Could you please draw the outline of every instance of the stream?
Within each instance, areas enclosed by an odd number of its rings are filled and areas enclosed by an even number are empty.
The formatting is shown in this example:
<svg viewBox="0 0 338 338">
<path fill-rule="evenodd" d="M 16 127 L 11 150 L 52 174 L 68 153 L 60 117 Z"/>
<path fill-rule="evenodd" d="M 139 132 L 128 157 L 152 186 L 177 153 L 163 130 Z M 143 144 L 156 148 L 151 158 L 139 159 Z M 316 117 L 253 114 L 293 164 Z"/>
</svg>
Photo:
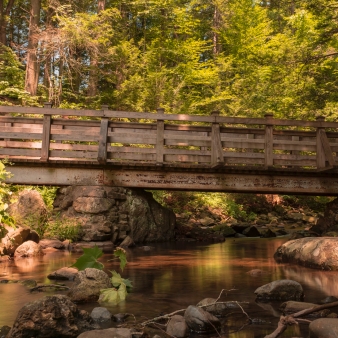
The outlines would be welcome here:
<svg viewBox="0 0 338 338">
<path fill-rule="evenodd" d="M 273 260 L 273 255 L 277 248 L 287 240 L 287 238 L 262 239 L 256 238 L 230 238 L 223 243 L 211 244 L 189 243 L 184 242 L 151 244 L 151 250 L 145 252 L 140 246 L 127 250 L 128 265 L 121 275 L 132 281 L 134 288 L 125 301 L 115 306 L 104 305 L 114 314 L 121 313 L 132 313 L 138 322 L 194 305 L 206 297 L 217 298 L 222 289 L 233 290 L 222 294 L 220 301 L 230 301 L 249 302 L 242 306 L 251 318 L 258 319 L 259 323 L 244 326 L 247 318 L 239 313 L 224 318 L 223 331 L 226 337 L 237 338 L 250 338 L 263 337 L 276 329 L 280 313 L 277 309 L 279 304 L 256 304 L 254 292 L 257 287 L 278 279 L 291 279 L 299 282 L 303 286 L 306 302 L 317 302 L 329 295 L 338 296 L 337 272 L 315 270 L 288 264 L 278 264 Z M 81 254 L 66 252 L 53 252 L 38 258 L 23 259 L 0 264 L 0 280 L 6 279 L 13 280 L 33 279 L 40 283 L 54 283 L 46 278 L 48 274 L 62 267 L 71 265 Z M 4 325 L 12 325 L 20 308 L 26 303 L 40 298 L 50 293 L 46 292 L 30 292 L 26 287 L 19 284 L 0 284 L 0 327 Z M 112 253 L 106 253 L 99 259 L 105 266 L 105 270 L 115 270 L 120 272 L 118 261 L 112 261 Z M 289 327 L 282 337 L 306 336 L 307 325 L 298 327 Z M 99 303 L 79 304 L 80 308 L 90 312 Z M 247 272 L 253 269 L 261 269 L 266 273 L 253 277 Z M 238 331 L 243 325 L 243 329 Z"/>
</svg>

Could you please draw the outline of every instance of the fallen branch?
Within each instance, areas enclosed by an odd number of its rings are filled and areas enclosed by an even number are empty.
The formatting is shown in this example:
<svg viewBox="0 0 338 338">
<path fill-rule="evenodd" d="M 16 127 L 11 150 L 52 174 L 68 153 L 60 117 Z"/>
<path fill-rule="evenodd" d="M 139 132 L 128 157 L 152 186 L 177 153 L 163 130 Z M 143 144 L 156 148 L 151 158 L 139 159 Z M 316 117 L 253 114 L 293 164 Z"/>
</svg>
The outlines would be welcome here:
<svg viewBox="0 0 338 338">
<path fill-rule="evenodd" d="M 187 309 L 179 309 L 181 310 L 177 310 L 171 313 L 156 317 L 140 324 L 143 326 L 145 326 L 151 324 L 156 324 L 156 321 L 165 319 L 169 319 L 174 315 L 181 312 L 183 312 Z M 222 289 L 218 297 L 215 301 L 215 302 L 205 305 L 198 306 L 202 308 L 209 307 L 216 304 L 226 304 L 231 302 L 235 303 L 244 311 L 237 301 L 219 302 L 218 301 L 221 297 L 221 296 L 224 291 L 228 292 L 236 290 L 237 289 L 229 289 L 231 290 Z"/>
<path fill-rule="evenodd" d="M 286 316 L 281 316 L 276 330 L 272 333 L 264 337 L 265 338 L 276 338 L 280 336 L 287 328 L 287 326 L 294 325 L 298 325 L 298 322 L 304 322 L 304 319 L 298 319 L 299 317 L 310 314 L 314 312 L 320 311 L 326 309 L 338 306 L 338 301 L 330 303 L 316 306 L 306 309 L 300 311 L 296 313 Z"/>
</svg>

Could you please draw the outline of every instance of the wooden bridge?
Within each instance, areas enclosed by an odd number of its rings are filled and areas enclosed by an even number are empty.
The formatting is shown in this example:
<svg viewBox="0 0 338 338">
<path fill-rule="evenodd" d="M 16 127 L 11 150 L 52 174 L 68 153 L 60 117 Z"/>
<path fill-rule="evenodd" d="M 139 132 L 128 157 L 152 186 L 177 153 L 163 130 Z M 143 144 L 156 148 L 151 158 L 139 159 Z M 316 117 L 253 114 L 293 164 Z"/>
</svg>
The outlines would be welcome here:
<svg viewBox="0 0 338 338">
<path fill-rule="evenodd" d="M 61 185 L 113 185 L 125 187 L 139 187 L 149 189 L 161 189 L 292 194 L 338 195 L 338 172 L 336 168 L 338 147 L 338 123 L 326 122 L 321 116 L 314 121 L 287 120 L 275 119 L 271 114 L 261 118 L 224 117 L 213 111 L 210 116 L 165 114 L 164 109 L 158 109 L 156 113 L 141 113 L 110 110 L 105 106 L 100 110 L 53 109 L 49 103 L 43 108 L 0 106 L 0 158 L 9 160 L 13 165 L 7 168 L 14 175 L 7 182 L 18 184 Z"/>
</svg>

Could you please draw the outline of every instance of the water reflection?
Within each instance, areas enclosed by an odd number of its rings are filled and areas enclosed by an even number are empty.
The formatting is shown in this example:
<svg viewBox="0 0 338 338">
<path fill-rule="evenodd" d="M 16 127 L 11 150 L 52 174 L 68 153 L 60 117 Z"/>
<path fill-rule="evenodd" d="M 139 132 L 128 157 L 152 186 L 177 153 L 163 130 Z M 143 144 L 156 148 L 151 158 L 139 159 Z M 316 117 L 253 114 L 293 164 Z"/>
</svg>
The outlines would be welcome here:
<svg viewBox="0 0 338 338">
<path fill-rule="evenodd" d="M 122 275 L 132 280 L 134 288 L 127 300 L 115 306 L 107 306 L 113 314 L 122 312 L 133 313 L 139 321 L 152 318 L 162 313 L 169 313 L 196 303 L 207 297 L 217 298 L 222 289 L 236 289 L 223 295 L 222 300 L 235 300 L 249 303 L 247 310 L 250 316 L 266 321 L 264 325 L 255 324 L 247 326 L 240 332 L 233 332 L 246 323 L 246 318 L 241 315 L 228 317 L 224 322 L 223 329 L 228 337 L 237 338 L 261 337 L 272 332 L 277 325 L 279 313 L 276 306 L 269 304 L 256 304 L 254 291 L 257 287 L 274 280 L 285 278 L 293 279 L 301 283 L 305 289 L 306 301 L 315 302 L 327 295 L 338 296 L 338 288 L 335 282 L 336 272 L 317 271 L 295 266 L 275 263 L 273 255 L 276 250 L 286 239 L 230 239 L 224 243 L 205 245 L 183 243 L 155 244 L 151 251 L 144 251 L 139 248 L 128 250 L 128 264 Z M 34 279 L 41 283 L 48 283 L 46 276 L 51 272 L 61 267 L 71 265 L 80 254 L 52 252 L 40 258 L 17 261 L 0 265 L 0 279 Z M 0 284 L 0 326 L 12 324 L 18 311 L 26 302 L 43 297 L 45 293 L 31 293 L 23 286 L 16 284 Z M 118 262 L 110 260 L 114 257 L 108 252 L 101 259 L 107 270 L 118 270 Z M 283 336 L 287 337 L 300 336 L 302 328 L 290 328 Z M 267 273 L 253 277 L 246 272 L 253 269 L 261 269 Z M 89 311 L 99 304 L 93 303 L 80 306 Z"/>
</svg>

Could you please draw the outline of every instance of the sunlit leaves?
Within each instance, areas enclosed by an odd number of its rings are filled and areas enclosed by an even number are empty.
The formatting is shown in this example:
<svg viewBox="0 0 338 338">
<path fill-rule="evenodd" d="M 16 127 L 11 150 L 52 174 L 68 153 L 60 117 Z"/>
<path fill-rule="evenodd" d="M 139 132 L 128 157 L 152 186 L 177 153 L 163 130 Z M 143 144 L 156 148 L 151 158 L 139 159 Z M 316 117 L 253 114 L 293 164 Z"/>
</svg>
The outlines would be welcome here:
<svg viewBox="0 0 338 338">
<path fill-rule="evenodd" d="M 126 252 L 123 248 L 119 247 L 117 247 L 113 254 L 115 257 L 119 258 L 120 262 L 120 267 L 122 272 L 125 267 L 127 263 Z"/>
<path fill-rule="evenodd" d="M 101 270 L 104 268 L 103 264 L 96 260 L 99 258 L 103 255 L 103 251 L 96 246 L 92 248 L 83 248 L 83 250 L 84 254 L 78 258 L 76 262 L 71 266 L 74 267 L 81 271 L 87 268 L 95 268 Z"/>
</svg>

